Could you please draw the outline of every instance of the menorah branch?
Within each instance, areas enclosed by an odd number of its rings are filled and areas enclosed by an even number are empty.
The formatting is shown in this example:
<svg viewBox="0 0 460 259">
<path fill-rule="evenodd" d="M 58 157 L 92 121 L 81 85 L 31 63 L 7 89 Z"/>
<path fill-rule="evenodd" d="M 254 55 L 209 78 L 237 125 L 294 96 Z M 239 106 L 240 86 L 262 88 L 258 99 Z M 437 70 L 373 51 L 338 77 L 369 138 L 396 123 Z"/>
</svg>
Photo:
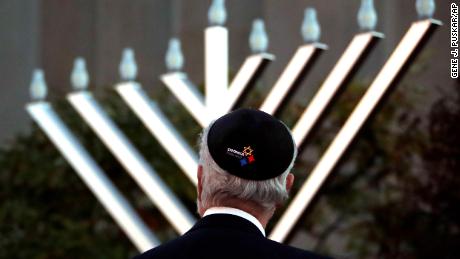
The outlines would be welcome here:
<svg viewBox="0 0 460 259">
<path fill-rule="evenodd" d="M 286 210 L 270 235 L 271 239 L 281 242 L 285 241 L 304 212 L 339 161 L 365 123 L 370 119 L 371 114 L 375 112 L 378 105 L 382 105 L 385 96 L 389 94 L 392 87 L 401 78 L 408 67 L 423 47 L 436 28 L 442 24 L 438 21 L 430 19 L 413 23 L 377 76 L 367 91 L 328 148 Z"/>
<path fill-rule="evenodd" d="M 295 142 L 299 148 L 303 147 L 306 139 L 311 132 L 314 126 L 318 126 L 320 119 L 327 109 L 331 104 L 340 91 L 341 88 L 345 86 L 358 69 L 367 55 L 379 40 L 383 38 L 383 34 L 375 32 L 365 32 L 365 33 L 356 34 L 326 79 L 317 92 L 293 128 L 292 132 Z"/>
<path fill-rule="evenodd" d="M 141 85 L 135 82 L 127 82 L 116 85 L 116 90 L 126 103 L 140 119 L 146 127 L 160 143 L 174 161 L 178 164 L 180 168 L 186 175 L 191 182 L 196 186 L 197 184 L 197 179 L 196 172 L 198 165 L 198 158 L 196 153 L 186 142 L 175 128 L 161 111 L 155 102 L 151 100 L 143 90 Z"/>
<path fill-rule="evenodd" d="M 172 225 L 176 229 L 178 233 L 182 234 L 189 230 L 194 223 L 195 219 L 175 196 L 153 169 L 129 141 L 121 131 L 112 121 L 89 92 L 83 91 L 68 94 L 67 99 L 80 115 L 98 136 L 121 164 L 133 178 L 136 182 Z"/>
<path fill-rule="evenodd" d="M 247 58 L 238 72 L 232 81 L 228 91 L 226 99 L 228 100 L 228 104 L 226 108 L 225 112 L 228 112 L 232 110 L 241 105 L 241 103 L 260 77 L 267 66 L 276 58 L 272 54 L 265 53 L 251 55 Z"/>
<path fill-rule="evenodd" d="M 88 187 L 137 248 L 141 252 L 145 251 L 160 244 L 158 240 L 141 219 L 126 199 L 113 184 L 103 171 L 91 157 L 61 120 L 50 105 L 46 102 L 35 102 L 27 105 L 26 109 L 30 115 L 41 128 Z"/>
<path fill-rule="evenodd" d="M 202 127 L 206 127 L 210 122 L 212 117 L 209 113 L 209 109 L 205 106 L 203 98 L 201 94 L 197 89 L 195 85 L 187 78 L 186 74 L 179 72 L 172 72 L 161 76 L 161 79 L 174 95 L 185 107 Z"/>
<path fill-rule="evenodd" d="M 300 84 L 321 53 L 328 48 L 326 45 L 318 43 L 311 43 L 299 47 L 294 55 L 267 96 L 260 108 L 264 112 L 274 115 L 281 110 L 282 107 L 286 105 L 288 97 L 290 97 Z"/>
</svg>

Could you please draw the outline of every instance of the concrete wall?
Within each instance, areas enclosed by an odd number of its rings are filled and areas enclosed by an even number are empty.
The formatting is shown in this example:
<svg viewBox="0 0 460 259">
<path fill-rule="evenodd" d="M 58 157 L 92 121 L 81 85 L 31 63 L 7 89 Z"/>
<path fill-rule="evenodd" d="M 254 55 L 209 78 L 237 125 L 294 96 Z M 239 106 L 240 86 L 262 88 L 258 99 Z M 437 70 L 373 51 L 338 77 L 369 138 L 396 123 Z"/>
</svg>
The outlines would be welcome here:
<svg viewBox="0 0 460 259">
<path fill-rule="evenodd" d="M 40 52 L 38 46 L 40 36 L 38 23 L 40 18 L 38 14 L 39 2 L 33 1 L 18 0 L 16 1 L 0 1 L 0 108 L 0 144 L 9 142 L 11 137 L 22 130 L 26 129 L 28 125 L 26 114 L 23 108 L 29 97 L 27 84 L 29 84 L 31 71 L 39 62 Z"/>
</svg>

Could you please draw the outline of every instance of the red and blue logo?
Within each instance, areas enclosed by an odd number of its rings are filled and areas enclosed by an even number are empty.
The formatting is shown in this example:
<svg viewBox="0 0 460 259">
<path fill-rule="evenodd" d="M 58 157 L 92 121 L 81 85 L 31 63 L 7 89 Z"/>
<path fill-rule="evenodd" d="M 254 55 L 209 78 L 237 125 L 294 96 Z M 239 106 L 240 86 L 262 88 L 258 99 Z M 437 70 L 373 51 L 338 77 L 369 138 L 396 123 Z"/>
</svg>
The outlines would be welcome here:
<svg viewBox="0 0 460 259">
<path fill-rule="evenodd" d="M 253 154 L 254 150 L 250 147 L 252 146 L 245 146 L 242 152 L 231 148 L 227 148 L 227 154 L 234 157 L 239 159 L 240 163 L 240 167 L 241 165 L 242 167 L 255 162 L 255 158 Z"/>
</svg>

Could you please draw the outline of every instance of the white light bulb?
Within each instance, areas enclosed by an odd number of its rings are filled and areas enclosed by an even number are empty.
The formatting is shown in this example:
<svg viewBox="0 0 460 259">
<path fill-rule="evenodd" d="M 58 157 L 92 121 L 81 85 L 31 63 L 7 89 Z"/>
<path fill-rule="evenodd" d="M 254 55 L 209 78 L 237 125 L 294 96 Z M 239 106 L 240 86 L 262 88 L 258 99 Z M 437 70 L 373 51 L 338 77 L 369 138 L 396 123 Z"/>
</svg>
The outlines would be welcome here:
<svg viewBox="0 0 460 259">
<path fill-rule="evenodd" d="M 182 69 L 184 62 L 184 58 L 181 49 L 181 45 L 180 40 L 176 38 L 171 38 L 173 39 L 170 39 L 168 48 L 165 59 L 166 65 L 169 71 L 179 71 Z"/>
<path fill-rule="evenodd" d="M 266 51 L 268 47 L 269 40 L 266 32 L 265 29 L 264 21 L 261 19 L 255 19 L 252 25 L 252 29 L 250 34 L 249 41 L 250 47 L 253 53 L 261 53 Z"/>
<path fill-rule="evenodd" d="M 416 9 L 419 17 L 422 18 L 432 18 L 436 8 L 434 0 L 417 0 L 416 3 Z"/>
<path fill-rule="evenodd" d="M 301 29 L 301 33 L 305 42 L 316 42 L 320 39 L 321 31 L 320 26 L 317 19 L 316 10 L 313 8 L 306 8 L 305 11 L 304 18 Z"/>
<path fill-rule="evenodd" d="M 47 87 L 46 82 L 44 78 L 44 74 L 43 70 L 39 69 L 35 69 L 33 72 L 32 78 L 30 86 L 30 93 L 32 100 L 37 101 L 44 100 L 47 94 Z"/>
<path fill-rule="evenodd" d="M 126 81 L 130 81 L 135 80 L 135 79 L 137 75 L 137 66 L 135 58 L 134 51 L 132 48 L 125 48 L 122 53 L 122 57 L 121 61 L 119 65 L 119 72 L 122 80 Z"/>
<path fill-rule="evenodd" d="M 89 82 L 89 76 L 86 67 L 85 59 L 81 57 L 77 57 L 74 62 L 74 66 L 71 75 L 71 83 L 75 91 L 76 90 L 83 90 L 87 89 Z"/>
<path fill-rule="evenodd" d="M 225 4 L 225 0 L 213 0 L 208 12 L 208 19 L 210 24 L 213 25 L 222 25 L 225 23 L 227 15 L 226 13 Z"/>
<path fill-rule="evenodd" d="M 357 17 L 358 23 L 361 30 L 370 31 L 374 30 L 377 24 L 377 20 L 378 20 L 376 11 L 374 7 L 374 1 L 372 0 L 361 0 L 361 4 Z"/>
</svg>

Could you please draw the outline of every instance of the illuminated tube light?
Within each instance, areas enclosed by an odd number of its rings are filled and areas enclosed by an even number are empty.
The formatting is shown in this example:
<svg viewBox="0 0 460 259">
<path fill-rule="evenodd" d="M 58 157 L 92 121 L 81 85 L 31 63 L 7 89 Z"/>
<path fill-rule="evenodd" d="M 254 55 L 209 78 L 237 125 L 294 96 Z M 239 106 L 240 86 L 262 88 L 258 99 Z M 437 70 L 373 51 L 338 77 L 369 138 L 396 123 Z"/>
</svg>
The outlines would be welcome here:
<svg viewBox="0 0 460 259">
<path fill-rule="evenodd" d="M 89 82 L 89 78 L 88 71 L 87 71 L 85 59 L 81 57 L 78 57 L 74 60 L 74 64 L 71 75 L 71 79 L 72 85 L 75 90 L 86 90 L 88 87 Z"/>
<path fill-rule="evenodd" d="M 263 111 L 273 115 L 282 108 L 281 105 L 286 102 L 287 97 L 292 93 L 293 93 L 306 75 L 308 70 L 314 63 L 321 52 L 327 49 L 326 45 L 318 43 L 311 43 L 299 47 L 295 54 L 267 96 L 260 108 Z"/>
<path fill-rule="evenodd" d="M 309 43 L 318 42 L 320 38 L 321 34 L 321 28 L 317 19 L 316 9 L 314 8 L 306 8 L 304 12 L 304 17 L 301 28 L 301 33 L 303 38 L 305 42 Z"/>
<path fill-rule="evenodd" d="M 374 6 L 374 1 L 372 0 L 361 0 L 361 4 L 360 8 L 358 12 L 357 18 L 360 29 L 364 31 L 374 31 L 375 28 L 377 24 L 378 18 L 377 13 Z"/>
<path fill-rule="evenodd" d="M 143 90 L 141 85 L 132 81 L 131 82 L 121 83 L 116 86 L 117 91 L 123 99 L 160 143 L 163 147 L 179 166 L 189 179 L 196 187 L 197 184 L 197 178 L 196 174 L 198 166 L 198 159 L 197 155 L 176 130 L 159 108 L 147 95 Z"/>
<path fill-rule="evenodd" d="M 251 32 L 249 38 L 249 43 L 251 51 L 255 54 L 256 53 L 263 53 L 267 52 L 269 41 L 267 33 L 266 33 L 264 20 L 260 19 L 255 19 L 253 22 Z"/>
<path fill-rule="evenodd" d="M 182 53 L 180 40 L 177 38 L 171 38 L 169 41 L 168 47 L 165 58 L 165 64 L 169 71 L 179 71 L 183 68 L 184 62 L 184 57 Z"/>
<path fill-rule="evenodd" d="M 35 69 L 33 73 L 32 79 L 30 87 L 30 94 L 33 101 L 43 101 L 46 97 L 47 93 L 47 89 L 46 82 L 45 82 L 43 70 L 39 69 Z"/>
<path fill-rule="evenodd" d="M 417 0 L 416 3 L 416 7 L 417 13 L 420 18 L 432 18 L 436 8 L 436 5 L 434 0 Z"/>
<path fill-rule="evenodd" d="M 35 102 L 27 105 L 26 110 L 45 133 L 96 197 L 141 253 L 160 244 L 158 240 L 141 219 L 125 198 L 112 183 L 101 169 L 63 123 L 48 102 Z"/>
<path fill-rule="evenodd" d="M 211 25 L 222 25 L 226 22 L 227 14 L 225 6 L 225 0 L 213 0 L 211 5 L 209 9 L 208 10 L 208 20 Z"/>
<path fill-rule="evenodd" d="M 274 56 L 270 54 L 266 53 L 262 53 L 258 54 L 255 54 L 248 57 L 234 78 L 228 90 L 227 95 L 228 104 L 224 113 L 226 113 L 232 110 L 240 104 L 250 90 L 254 85 L 270 62 L 274 60 Z"/>
<path fill-rule="evenodd" d="M 124 48 L 122 54 L 122 58 L 119 65 L 119 72 L 122 79 L 126 81 L 131 80 L 135 80 L 136 76 L 137 76 L 138 70 L 135 58 L 134 50 L 131 48 Z"/>
<path fill-rule="evenodd" d="M 279 242 L 283 242 L 291 232 L 294 226 L 299 220 L 301 216 L 316 194 L 321 186 L 334 168 L 358 132 L 369 118 L 383 98 L 401 77 L 410 64 L 410 63 L 430 37 L 434 31 L 442 23 L 436 20 L 429 19 L 417 22 L 414 22 L 377 76 L 344 125 L 311 173 L 271 233 L 270 238 Z"/>
<path fill-rule="evenodd" d="M 367 32 L 365 33 L 361 33 L 355 36 L 318 91 L 293 128 L 293 137 L 298 147 L 301 147 L 314 125 L 317 125 L 317 122 L 338 92 L 339 89 L 345 85 L 370 51 L 379 39 L 383 38 L 383 34 L 375 32 Z"/>
<path fill-rule="evenodd" d="M 130 174 L 141 188 L 159 209 L 165 217 L 180 234 L 184 233 L 192 227 L 195 221 L 194 217 L 192 216 L 159 177 L 121 131 L 112 121 L 89 92 L 82 91 L 69 94 L 67 98 L 72 105 L 109 149 L 117 159 Z"/>
<path fill-rule="evenodd" d="M 202 127 L 206 127 L 210 122 L 208 111 L 204 104 L 202 95 L 188 78 L 186 74 L 181 72 L 172 72 L 161 76 L 162 81 L 179 100 L 191 114 Z"/>
<path fill-rule="evenodd" d="M 228 29 L 222 26 L 213 26 L 207 28 L 205 31 L 205 95 L 206 107 L 208 110 L 208 114 L 214 119 L 221 115 L 225 109 L 225 101 L 228 84 Z"/>
</svg>

